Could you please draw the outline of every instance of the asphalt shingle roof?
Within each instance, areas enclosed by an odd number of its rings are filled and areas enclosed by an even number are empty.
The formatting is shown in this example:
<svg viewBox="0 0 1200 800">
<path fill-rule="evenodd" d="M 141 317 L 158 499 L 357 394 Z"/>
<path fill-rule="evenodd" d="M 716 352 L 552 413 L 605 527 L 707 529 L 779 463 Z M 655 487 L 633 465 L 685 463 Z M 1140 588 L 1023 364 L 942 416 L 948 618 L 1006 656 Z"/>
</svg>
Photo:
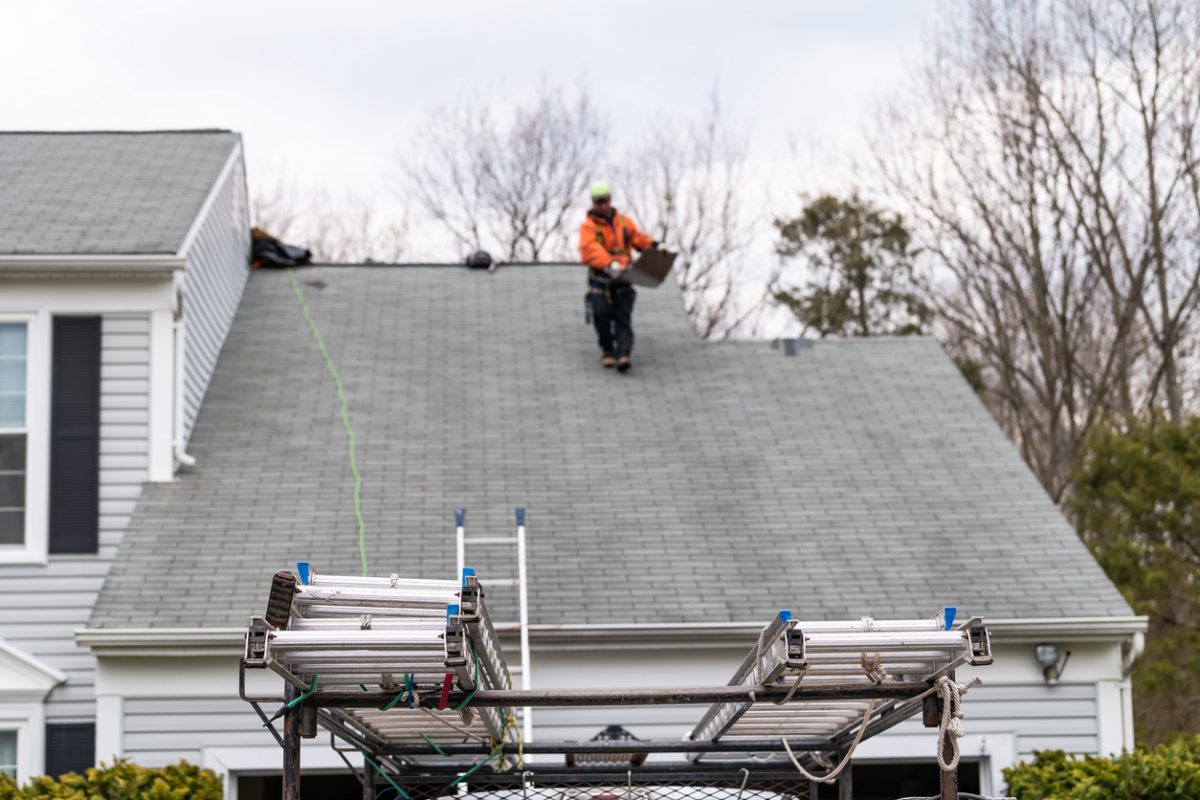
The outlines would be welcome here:
<svg viewBox="0 0 1200 800">
<path fill-rule="evenodd" d="M 0 255 L 124 254 L 176 254 L 240 136 L 228 131 L 184 131 L 176 132 L 0 132 Z"/>
<path fill-rule="evenodd" d="M 450 578 L 454 564 L 453 509 L 465 505 L 469 534 L 509 534 L 515 505 L 528 507 L 531 613 L 535 622 L 756 622 L 787 606 L 805 618 L 928 615 L 945 604 L 994 617 L 1129 616 L 1131 612 L 934 340 L 915 338 L 819 342 L 791 357 L 767 343 L 704 343 L 691 337 L 677 289 L 641 290 L 636 304 L 636 369 L 624 376 L 600 368 L 593 333 L 583 320 L 584 277 L 576 265 L 501 268 L 495 275 L 448 267 L 319 267 L 299 271 L 303 291 L 345 383 L 364 481 L 363 502 L 371 573 Z M 238 626 L 263 609 L 270 574 L 299 560 L 311 560 L 320 572 L 358 574 L 350 473 L 334 390 L 282 272 L 253 274 L 198 419 L 190 447 L 198 466 L 172 483 L 147 485 L 91 620 L 92 627 Z M 471 555 L 483 578 L 512 570 Z"/>
</svg>

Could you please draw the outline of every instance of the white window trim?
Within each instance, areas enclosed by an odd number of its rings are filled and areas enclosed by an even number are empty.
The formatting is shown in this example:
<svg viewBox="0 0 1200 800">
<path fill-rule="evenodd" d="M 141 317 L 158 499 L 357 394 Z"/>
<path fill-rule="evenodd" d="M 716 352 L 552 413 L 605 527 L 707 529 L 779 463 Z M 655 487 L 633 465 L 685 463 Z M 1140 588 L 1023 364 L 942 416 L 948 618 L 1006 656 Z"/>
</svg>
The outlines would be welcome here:
<svg viewBox="0 0 1200 800">
<path fill-rule="evenodd" d="M 986 795 L 999 794 L 1005 785 L 1002 773 L 1003 768 L 1015 765 L 1017 759 L 1016 734 L 1009 732 L 1001 733 L 967 734 L 959 739 L 960 756 L 967 762 L 976 761 L 980 764 L 981 794 Z M 889 732 L 864 741 L 854 753 L 853 763 L 892 762 L 904 761 L 925 762 L 935 761 L 937 730 L 930 729 L 919 734 Z"/>
<path fill-rule="evenodd" d="M 17 733 L 17 782 L 22 785 L 35 777 L 44 773 L 45 751 L 45 709 L 42 703 L 0 703 L 0 731 Z"/>
<path fill-rule="evenodd" d="M 45 772 L 45 734 L 46 718 L 44 700 L 53 689 L 67 681 L 67 676 L 59 670 L 16 648 L 0 638 L 0 675 L 4 675 L 4 684 L 0 686 L 0 730 L 17 732 L 17 781 L 23 783 Z"/>
<path fill-rule="evenodd" d="M 25 537 L 23 545 L 0 545 L 0 564 L 46 564 L 48 560 L 48 529 L 50 377 L 50 316 L 47 310 L 24 313 L 0 313 L 0 322 L 23 322 L 27 324 L 26 383 L 26 462 Z"/>
<path fill-rule="evenodd" d="M 225 800 L 238 800 L 238 778 L 244 776 L 267 775 L 278 775 L 281 769 L 280 752 L 278 746 L 202 747 L 200 767 L 213 770 L 223 782 Z M 322 738 L 315 741 L 308 740 L 302 741 L 302 761 L 304 774 L 346 774 L 345 764 Z M 362 769 L 362 756 L 357 753 L 346 753 L 354 767 Z"/>
</svg>

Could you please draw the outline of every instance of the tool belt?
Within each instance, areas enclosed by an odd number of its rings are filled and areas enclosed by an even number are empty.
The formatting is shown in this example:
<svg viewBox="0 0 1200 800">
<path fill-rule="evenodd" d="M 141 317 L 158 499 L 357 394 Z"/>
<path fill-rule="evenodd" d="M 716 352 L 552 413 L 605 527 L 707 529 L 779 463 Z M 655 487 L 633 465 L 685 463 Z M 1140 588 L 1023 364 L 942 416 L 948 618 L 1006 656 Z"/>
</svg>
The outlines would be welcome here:
<svg viewBox="0 0 1200 800">
<path fill-rule="evenodd" d="M 589 267 L 588 272 L 588 289 L 584 297 L 585 311 L 585 324 L 591 324 L 592 319 L 591 296 L 596 295 L 603 295 L 606 302 L 612 304 L 614 292 L 634 292 L 633 286 L 624 282 L 615 279 L 603 270 Z"/>
</svg>

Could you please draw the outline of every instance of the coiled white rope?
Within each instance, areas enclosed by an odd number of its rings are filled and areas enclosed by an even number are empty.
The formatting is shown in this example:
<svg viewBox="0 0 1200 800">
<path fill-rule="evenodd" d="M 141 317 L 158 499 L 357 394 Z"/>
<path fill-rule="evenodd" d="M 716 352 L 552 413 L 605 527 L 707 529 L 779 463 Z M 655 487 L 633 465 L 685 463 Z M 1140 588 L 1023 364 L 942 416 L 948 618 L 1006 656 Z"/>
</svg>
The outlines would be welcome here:
<svg viewBox="0 0 1200 800">
<path fill-rule="evenodd" d="M 960 756 L 958 740 L 964 733 L 961 698 L 968 690 L 982 684 L 978 675 L 963 685 L 946 676 L 941 676 L 930 689 L 913 699 L 918 700 L 934 693 L 938 694 L 942 707 L 939 725 L 937 760 L 941 770 L 949 773 L 958 767 Z M 876 701 L 872 700 L 869 704 L 856 736 L 840 763 L 831 771 L 824 776 L 816 776 L 804 769 L 792 751 L 785 737 L 780 737 L 784 748 L 796 769 L 808 780 L 820 783 L 832 783 L 848 764 L 855 750 L 861 741 L 874 710 Z M 869 662 L 863 653 L 863 667 L 871 676 L 871 669 L 879 669 L 878 661 Z M 953 754 L 948 762 L 942 753 L 949 748 Z"/>
<path fill-rule="evenodd" d="M 874 712 L 876 701 L 872 699 L 868 704 L 864 717 L 854 740 L 846 752 L 841 762 L 830 772 L 823 776 L 812 775 L 801 765 L 788 744 L 786 737 L 781 737 L 784 748 L 796 769 L 808 780 L 820 783 L 832 783 L 850 762 L 852 755 L 864 736 L 868 721 Z"/>
<path fill-rule="evenodd" d="M 977 676 L 965 684 L 957 683 L 948 676 L 940 676 L 935 683 L 934 690 L 938 695 L 942 708 L 939 726 L 937 761 L 943 772 L 950 772 L 958 768 L 960 758 L 959 739 L 964 735 L 963 714 L 961 706 L 961 698 L 969 689 L 979 685 L 981 681 Z M 953 756 L 947 761 L 944 754 L 948 748 Z"/>
</svg>

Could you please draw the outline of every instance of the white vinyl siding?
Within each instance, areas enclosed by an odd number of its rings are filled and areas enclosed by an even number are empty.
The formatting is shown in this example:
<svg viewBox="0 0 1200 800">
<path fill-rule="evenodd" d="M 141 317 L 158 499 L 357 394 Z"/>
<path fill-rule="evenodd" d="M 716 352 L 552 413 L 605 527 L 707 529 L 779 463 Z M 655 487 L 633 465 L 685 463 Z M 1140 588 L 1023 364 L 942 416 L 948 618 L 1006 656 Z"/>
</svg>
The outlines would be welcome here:
<svg viewBox="0 0 1200 800">
<path fill-rule="evenodd" d="M 1035 750 L 1062 749 L 1076 754 L 1098 754 L 1095 684 L 1026 685 L 988 686 L 973 688 L 963 702 L 968 734 L 975 735 L 1010 735 L 1016 738 L 1018 760 L 1031 760 Z M 123 754 L 146 766 L 163 765 L 183 757 L 199 764 L 204 748 L 269 746 L 275 743 L 248 705 L 235 697 L 190 699 L 164 696 L 129 698 L 124 701 Z M 535 735 L 539 741 L 588 740 L 609 724 L 620 724 L 640 738 L 678 739 L 692 729 L 704 709 L 688 706 L 538 709 L 535 716 Z M 919 733 L 933 739 L 935 732 L 923 727 L 919 717 L 908 720 L 881 736 L 880 740 Z M 935 756 L 931 745 L 929 759 Z"/>
<path fill-rule="evenodd" d="M 1059 684 L 1054 686 L 1030 684 L 1012 685 L 992 685 L 985 678 L 985 684 L 970 690 L 963 702 L 966 730 L 970 735 L 1011 734 L 1016 736 L 1017 760 L 1032 760 L 1035 751 L 1057 748 L 1073 754 L 1099 755 L 1098 718 L 1095 684 Z M 913 734 L 927 731 L 918 717 L 901 723 L 883 736 Z"/>
<path fill-rule="evenodd" d="M 185 443 L 189 437 L 222 346 L 231 325 L 249 274 L 250 239 L 244 173 L 239 150 L 230 169 L 226 171 L 188 249 L 183 302 L 186 331 L 184 387 L 182 429 Z"/>
<path fill-rule="evenodd" d="M 235 697 L 226 699 L 210 698 L 155 697 L 126 699 L 124 703 L 123 754 L 144 767 L 159 766 L 175 762 L 182 758 L 197 764 L 203 763 L 202 749 L 212 747 L 278 746 L 248 704 Z M 328 743 L 327 735 L 317 737 Z"/>
<path fill-rule="evenodd" d="M 68 682 L 53 691 L 46 702 L 48 720 L 85 720 L 93 718 L 95 661 L 89 650 L 75 646 L 74 631 L 85 627 L 104 578 L 147 477 L 149 400 L 149 314 L 106 314 L 102 317 L 100 423 L 100 480 L 99 549 L 97 554 L 51 554 L 46 565 L 0 565 L 0 638 L 67 674 Z"/>
</svg>

